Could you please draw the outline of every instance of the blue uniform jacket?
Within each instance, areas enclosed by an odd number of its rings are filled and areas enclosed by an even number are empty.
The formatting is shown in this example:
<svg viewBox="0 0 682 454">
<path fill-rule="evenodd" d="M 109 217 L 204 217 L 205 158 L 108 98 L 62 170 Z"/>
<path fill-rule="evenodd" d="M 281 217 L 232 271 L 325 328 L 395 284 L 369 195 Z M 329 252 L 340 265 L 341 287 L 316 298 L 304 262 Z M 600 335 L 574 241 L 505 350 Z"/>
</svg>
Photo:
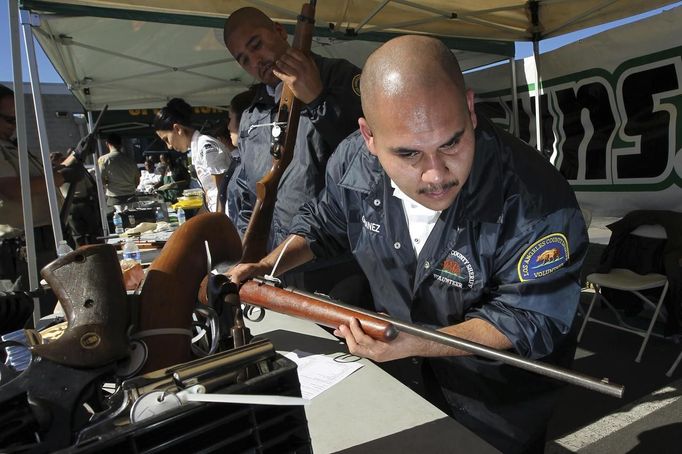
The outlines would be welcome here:
<svg viewBox="0 0 682 454">
<path fill-rule="evenodd" d="M 306 237 L 316 257 L 330 257 L 350 248 L 370 281 L 376 308 L 400 319 L 436 327 L 451 325 L 475 317 L 489 321 L 510 339 L 518 353 L 526 357 L 540 358 L 549 354 L 569 330 L 576 311 L 580 289 L 579 272 L 588 244 L 585 225 L 573 192 L 559 172 L 531 148 L 495 127 L 482 116 L 476 131 L 476 151 L 471 173 L 454 204 L 442 213 L 418 258 L 413 251 L 401 202 L 393 196 L 390 181 L 374 156 L 369 153 L 359 132 L 352 134 L 338 148 L 328 166 L 326 187 L 316 203 L 307 204 L 295 220 L 291 232 Z"/>
<path fill-rule="evenodd" d="M 361 113 L 359 90 L 360 69 L 345 60 L 324 58 L 313 54 L 319 70 L 324 89 L 320 96 L 310 104 L 302 108 L 293 159 L 280 181 L 270 237 L 270 250 L 285 239 L 288 234 L 290 223 L 302 204 L 314 198 L 324 186 L 324 175 L 327 162 L 334 149 L 347 135 L 358 127 L 357 120 Z M 238 146 L 241 163 L 235 172 L 236 180 L 229 190 L 230 213 L 239 213 L 233 220 L 241 236 L 245 232 L 256 200 L 256 184 L 269 170 L 272 164 L 271 147 L 271 126 L 257 126 L 273 122 L 278 109 L 274 99 L 267 93 L 265 85 L 261 84 L 252 104 L 243 114 L 240 123 L 240 136 Z"/>
</svg>

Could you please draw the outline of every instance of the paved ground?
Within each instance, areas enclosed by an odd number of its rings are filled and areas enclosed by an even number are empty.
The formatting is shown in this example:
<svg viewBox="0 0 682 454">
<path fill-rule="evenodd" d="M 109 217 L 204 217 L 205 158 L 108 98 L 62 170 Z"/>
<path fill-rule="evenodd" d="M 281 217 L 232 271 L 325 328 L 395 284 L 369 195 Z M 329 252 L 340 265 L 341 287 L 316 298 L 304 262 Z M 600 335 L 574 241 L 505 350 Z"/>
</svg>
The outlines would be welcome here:
<svg viewBox="0 0 682 454">
<path fill-rule="evenodd" d="M 560 454 L 572 452 L 586 453 L 649 453 L 662 454 L 682 452 L 682 363 L 671 377 L 667 377 L 666 373 L 682 349 L 682 345 L 660 338 L 651 338 L 640 364 L 634 360 L 643 338 L 596 324 L 588 324 L 577 354 L 573 369 L 598 377 L 608 377 L 611 381 L 625 386 L 625 394 L 622 400 L 571 386 L 567 387 L 558 405 L 549 427 L 548 439 L 553 440 L 547 444 L 546 452 L 550 454 Z M 597 308 L 594 316 L 609 320 L 612 316 L 607 309 Z"/>
</svg>

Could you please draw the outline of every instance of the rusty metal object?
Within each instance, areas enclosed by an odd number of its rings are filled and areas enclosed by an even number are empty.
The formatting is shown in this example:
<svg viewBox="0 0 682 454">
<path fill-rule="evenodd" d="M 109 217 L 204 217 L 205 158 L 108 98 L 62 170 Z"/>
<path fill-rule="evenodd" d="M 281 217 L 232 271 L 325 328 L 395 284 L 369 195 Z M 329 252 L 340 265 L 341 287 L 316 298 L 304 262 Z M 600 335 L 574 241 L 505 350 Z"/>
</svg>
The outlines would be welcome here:
<svg viewBox="0 0 682 454">
<path fill-rule="evenodd" d="M 81 368 L 92 368 L 99 367 L 125 357 L 128 352 L 127 326 L 130 320 L 121 270 L 115 248 L 110 245 L 93 245 L 82 247 L 52 262 L 42 269 L 41 273 L 56 295 L 63 307 L 68 324 L 66 331 L 60 338 L 53 342 L 33 347 L 35 353 L 58 364 Z"/>
<path fill-rule="evenodd" d="M 241 257 L 241 243 L 238 233 L 228 218 L 222 213 L 206 213 L 193 217 L 175 231 L 158 256 L 151 264 L 141 291 L 138 325 L 139 331 L 147 331 L 159 329 L 175 329 L 190 330 L 192 321 L 192 313 L 196 303 L 198 290 L 201 282 L 207 274 L 206 267 L 207 260 L 204 242 L 208 242 L 214 262 L 235 261 Z M 163 368 L 173 364 L 183 363 L 192 359 L 190 337 L 178 334 L 164 334 L 144 337 L 144 341 L 148 348 L 148 359 L 142 371 L 147 372 Z"/>
</svg>

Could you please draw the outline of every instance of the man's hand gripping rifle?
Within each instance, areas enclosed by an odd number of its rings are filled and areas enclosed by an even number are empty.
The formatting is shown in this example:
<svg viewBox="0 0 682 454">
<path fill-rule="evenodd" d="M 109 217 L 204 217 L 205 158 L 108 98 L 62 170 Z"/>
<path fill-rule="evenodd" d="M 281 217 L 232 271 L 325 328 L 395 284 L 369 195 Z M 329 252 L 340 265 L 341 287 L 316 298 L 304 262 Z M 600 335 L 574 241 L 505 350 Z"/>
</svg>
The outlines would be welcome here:
<svg viewBox="0 0 682 454">
<path fill-rule="evenodd" d="M 273 158 L 270 171 L 256 184 L 257 199 L 246 231 L 242 240 L 243 248 L 242 262 L 256 262 L 266 255 L 269 236 L 279 184 L 284 173 L 292 160 L 295 146 L 302 102 L 295 97 L 290 87 L 284 83 L 278 112 L 272 128 L 272 136 L 271 153 Z M 297 21 L 292 47 L 306 52 L 310 50 L 314 26 L 315 6 L 316 0 L 312 0 L 307 4 L 303 5 Z"/>
<path fill-rule="evenodd" d="M 333 300 L 323 295 L 314 295 L 291 288 L 281 288 L 273 281 L 260 278 L 254 278 L 242 284 L 239 293 L 242 303 L 260 307 L 296 317 L 310 320 L 325 326 L 336 328 L 342 324 L 349 325 L 352 318 L 356 318 L 367 335 L 384 342 L 392 340 L 402 332 L 445 345 L 533 372 L 616 397 L 622 397 L 624 386 L 609 383 L 608 379 L 598 379 L 544 363 L 527 359 L 505 351 L 498 350 L 431 329 L 394 319 L 388 316 L 348 305 Z"/>
</svg>

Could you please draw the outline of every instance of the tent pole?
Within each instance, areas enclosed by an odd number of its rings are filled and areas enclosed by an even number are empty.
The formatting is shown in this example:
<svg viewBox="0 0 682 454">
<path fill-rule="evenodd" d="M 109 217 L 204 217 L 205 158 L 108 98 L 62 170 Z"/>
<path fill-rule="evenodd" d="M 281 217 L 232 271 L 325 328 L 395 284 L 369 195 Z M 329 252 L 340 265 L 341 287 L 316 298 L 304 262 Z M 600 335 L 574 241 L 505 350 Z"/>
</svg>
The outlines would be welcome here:
<svg viewBox="0 0 682 454">
<path fill-rule="evenodd" d="M 539 52 L 539 42 L 536 40 L 533 41 L 533 57 L 535 65 L 535 78 L 536 82 L 535 87 L 535 117 L 536 139 L 536 148 L 540 151 L 542 151 L 542 141 L 541 118 L 540 102 L 541 94 L 541 86 Z"/>
<path fill-rule="evenodd" d="M 49 155 L 50 151 L 46 128 L 40 83 L 36 60 L 34 42 L 31 27 L 31 23 L 32 19 L 39 20 L 38 16 L 31 14 L 29 11 L 21 10 L 21 18 L 24 40 L 27 56 L 36 119 L 45 179 L 55 245 L 55 251 L 59 243 L 63 238 L 58 202 L 56 194 L 57 188 L 56 188 Z"/>
<path fill-rule="evenodd" d="M 110 235 L 107 217 L 107 205 L 106 205 L 104 189 L 100 170 L 98 162 L 98 158 L 103 155 L 103 152 L 101 140 L 97 140 L 97 152 L 96 157 L 94 160 L 95 178 L 97 189 L 99 209 L 103 235 L 106 237 Z M 94 122 L 91 111 L 87 111 L 88 125 L 88 131 L 91 132 L 94 125 Z"/>
<path fill-rule="evenodd" d="M 517 78 L 516 66 L 514 57 L 510 57 L 511 74 L 512 84 L 512 127 L 514 136 L 518 138 L 520 136 L 519 131 L 518 103 Z"/>
<path fill-rule="evenodd" d="M 17 0 L 9 0 L 8 5 L 9 13 L 8 17 L 9 23 L 12 62 L 13 84 L 15 103 L 17 145 L 19 164 L 19 174 L 21 186 L 22 209 L 24 222 L 24 230 L 29 282 L 29 291 L 34 291 L 38 289 L 39 285 L 35 245 L 34 224 L 31 198 L 26 119 L 24 90 L 21 57 L 19 26 L 19 8 Z M 36 327 L 41 316 L 39 298 L 33 297 L 33 322 Z"/>
</svg>

